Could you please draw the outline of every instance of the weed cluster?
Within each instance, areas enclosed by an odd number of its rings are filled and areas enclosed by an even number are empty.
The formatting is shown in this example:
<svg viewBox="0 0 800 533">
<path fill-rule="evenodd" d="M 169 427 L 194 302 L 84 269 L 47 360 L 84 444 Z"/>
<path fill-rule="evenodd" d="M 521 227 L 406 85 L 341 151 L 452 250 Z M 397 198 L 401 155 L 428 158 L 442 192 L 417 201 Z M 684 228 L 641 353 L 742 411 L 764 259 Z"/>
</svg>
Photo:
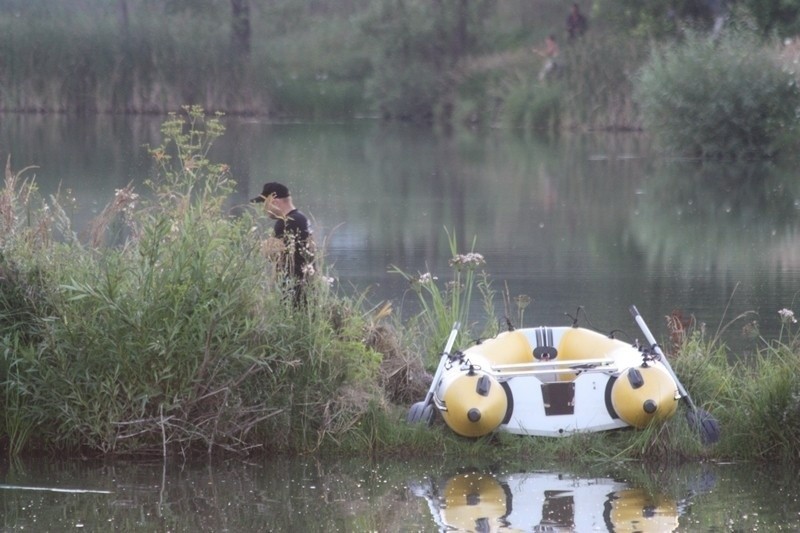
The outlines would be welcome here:
<svg viewBox="0 0 800 533">
<path fill-rule="evenodd" d="M 476 338 L 490 336 L 497 332 L 491 321 L 481 332 L 472 331 L 477 327 L 469 321 L 474 291 L 478 290 L 483 299 L 484 307 L 488 317 L 494 317 L 494 293 L 487 273 L 481 268 L 486 262 L 481 254 L 474 251 L 474 241 L 472 251 L 465 254 L 459 253 L 456 238 L 448 232 L 448 239 L 452 256 L 449 264 L 453 273 L 453 279 L 440 282 L 438 277 L 430 272 L 412 275 L 395 266 L 390 271 L 400 275 L 408 281 L 410 289 L 417 297 L 421 311 L 409 321 L 408 327 L 415 329 L 422 339 L 426 339 L 422 353 L 436 356 L 429 359 L 432 364 L 438 362 L 442 339 L 446 339 L 453 326 L 458 324 L 462 338 Z"/>
<path fill-rule="evenodd" d="M 2 384 L 0 438 L 13 454 L 26 450 L 58 448 L 108 453 L 167 453 L 222 449 L 243 452 L 253 449 L 311 450 L 344 437 L 359 439 L 359 431 L 350 432 L 374 406 L 385 402 L 378 382 L 382 356 L 363 341 L 376 327 L 347 300 L 334 296 L 323 275 L 312 278 L 308 306 L 296 307 L 285 297 L 282 273 L 261 255 L 255 211 L 231 218 L 221 208 L 234 184 L 227 167 L 207 160 L 208 149 L 223 130 L 217 117 L 207 117 L 201 108 L 191 107 L 163 123 L 164 144 L 150 150 L 159 176 L 151 182 L 152 193 L 141 198 L 130 187 L 120 190 L 94 223 L 89 244 L 54 236 L 56 198 L 47 203 L 35 196 L 35 187 L 9 170 L 0 197 L 3 227 L 0 257 L 3 290 L 0 305 L 0 380 Z"/>
</svg>

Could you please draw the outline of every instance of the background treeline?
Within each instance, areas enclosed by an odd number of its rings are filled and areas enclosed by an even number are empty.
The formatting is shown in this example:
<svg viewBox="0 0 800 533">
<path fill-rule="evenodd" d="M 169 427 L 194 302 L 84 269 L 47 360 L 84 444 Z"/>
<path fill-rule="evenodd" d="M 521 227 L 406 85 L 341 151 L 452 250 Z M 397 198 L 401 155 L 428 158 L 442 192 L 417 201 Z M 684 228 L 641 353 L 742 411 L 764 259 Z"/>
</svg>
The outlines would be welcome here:
<svg viewBox="0 0 800 533">
<path fill-rule="evenodd" d="M 502 120 L 513 126 L 551 128 L 568 126 L 605 127 L 639 127 L 639 117 L 632 95 L 632 76 L 646 60 L 652 44 L 671 40 L 689 26 L 709 31 L 715 23 L 745 12 L 761 37 L 793 35 L 798 28 L 799 2 L 683 0 L 664 1 L 602 0 L 579 2 L 589 21 L 589 31 L 581 41 L 566 43 L 565 20 L 570 3 L 554 0 L 190 0 L 0 0 L 0 110 L 29 112 L 120 113 L 162 113 L 190 104 L 221 111 L 298 118 L 341 118 L 367 115 L 451 123 L 492 123 Z M 530 50 L 552 32 L 562 44 L 563 75 L 559 84 L 541 85 L 536 78 L 543 59 Z"/>
</svg>

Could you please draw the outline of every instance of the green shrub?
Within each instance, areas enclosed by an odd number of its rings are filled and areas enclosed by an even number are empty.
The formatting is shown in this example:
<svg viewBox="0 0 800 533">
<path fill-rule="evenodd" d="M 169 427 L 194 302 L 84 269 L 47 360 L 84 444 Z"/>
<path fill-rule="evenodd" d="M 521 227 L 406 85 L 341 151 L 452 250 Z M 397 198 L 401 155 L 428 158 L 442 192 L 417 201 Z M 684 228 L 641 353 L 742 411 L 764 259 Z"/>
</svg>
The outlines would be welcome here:
<svg viewBox="0 0 800 533">
<path fill-rule="evenodd" d="M 696 33 L 689 33 L 683 42 L 655 52 L 640 72 L 635 89 L 645 127 L 651 131 L 664 148 L 687 156 L 733 159 L 770 157 L 798 140 L 797 116 L 800 105 L 800 90 L 793 76 L 779 67 L 773 54 L 746 30 L 732 30 L 722 34 L 717 41 Z"/>
<path fill-rule="evenodd" d="M 561 66 L 558 77 L 543 83 L 536 79 L 539 63 L 534 59 L 515 72 L 505 74 L 494 94 L 502 103 L 502 119 L 506 127 L 531 131 L 556 131 L 562 128 L 615 129 L 635 129 L 640 126 L 638 111 L 632 99 L 633 85 L 630 74 L 640 67 L 645 59 L 645 49 L 637 38 L 622 39 L 617 36 L 594 32 L 576 41 L 564 43 L 561 48 Z"/>
</svg>

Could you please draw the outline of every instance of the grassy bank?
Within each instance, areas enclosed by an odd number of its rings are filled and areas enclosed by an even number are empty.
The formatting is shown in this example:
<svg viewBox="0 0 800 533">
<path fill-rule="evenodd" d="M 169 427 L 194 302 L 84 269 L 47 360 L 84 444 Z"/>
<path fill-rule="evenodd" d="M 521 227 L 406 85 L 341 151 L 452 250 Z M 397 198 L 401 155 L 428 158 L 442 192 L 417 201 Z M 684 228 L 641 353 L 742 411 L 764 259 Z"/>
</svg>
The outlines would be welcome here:
<svg viewBox="0 0 800 533">
<path fill-rule="evenodd" d="M 467 253 L 452 239 L 452 279 L 405 275 L 424 312 L 401 323 L 388 308 L 334 293 L 326 280 L 330 273 L 321 254 L 308 294 L 308 305 L 298 307 L 285 297 L 283 276 L 259 250 L 270 221 L 250 205 L 233 218 L 221 208 L 235 185 L 226 165 L 207 160 L 208 149 L 223 132 L 221 124 L 198 108 L 188 108 L 163 124 L 163 144 L 151 149 L 154 175 L 150 193 L 141 197 L 129 189 L 119 190 L 96 220 L 87 240 L 79 241 L 58 198 L 41 198 L 26 171 L 7 168 L 0 206 L 0 444 L 11 455 L 58 451 L 71 454 L 316 453 L 395 455 L 457 453 L 476 456 L 537 456 L 594 462 L 637 460 L 667 462 L 699 459 L 800 460 L 799 350 L 793 315 L 784 310 L 785 332 L 752 357 L 733 356 L 698 329 L 674 328 L 673 366 L 696 403 L 720 419 L 723 439 L 713 447 L 705 447 L 682 415 L 662 426 L 561 439 L 521 438 L 503 434 L 475 441 L 458 438 L 442 425 L 412 427 L 404 422 L 409 406 L 423 398 L 430 382 L 422 367 L 433 369 L 452 322 L 463 322 L 460 339 L 484 338 L 498 332 L 493 300 L 501 296 L 492 287 L 474 242 Z M 468 323 L 465 312 L 478 297 L 486 301 L 486 318 L 479 323 Z M 513 322 L 521 323 L 527 302 L 504 296 Z"/>
</svg>

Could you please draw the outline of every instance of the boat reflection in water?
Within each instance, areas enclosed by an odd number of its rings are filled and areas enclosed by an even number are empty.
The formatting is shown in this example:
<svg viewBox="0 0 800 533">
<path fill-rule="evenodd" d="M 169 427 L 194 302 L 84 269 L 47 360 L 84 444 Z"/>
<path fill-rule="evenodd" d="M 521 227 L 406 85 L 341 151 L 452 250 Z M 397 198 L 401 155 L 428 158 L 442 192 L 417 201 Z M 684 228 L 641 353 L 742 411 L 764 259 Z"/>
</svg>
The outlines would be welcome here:
<svg viewBox="0 0 800 533">
<path fill-rule="evenodd" d="M 675 531 L 679 524 L 678 520 L 683 506 L 674 500 L 607 478 L 579 478 L 556 473 L 522 473 L 495 475 L 483 472 L 470 472 L 452 476 L 442 484 L 429 480 L 413 488 L 415 495 L 426 498 L 434 520 L 443 531 L 466 531 L 483 532 L 506 531 L 533 531 L 564 532 L 568 531 L 661 532 Z"/>
</svg>

